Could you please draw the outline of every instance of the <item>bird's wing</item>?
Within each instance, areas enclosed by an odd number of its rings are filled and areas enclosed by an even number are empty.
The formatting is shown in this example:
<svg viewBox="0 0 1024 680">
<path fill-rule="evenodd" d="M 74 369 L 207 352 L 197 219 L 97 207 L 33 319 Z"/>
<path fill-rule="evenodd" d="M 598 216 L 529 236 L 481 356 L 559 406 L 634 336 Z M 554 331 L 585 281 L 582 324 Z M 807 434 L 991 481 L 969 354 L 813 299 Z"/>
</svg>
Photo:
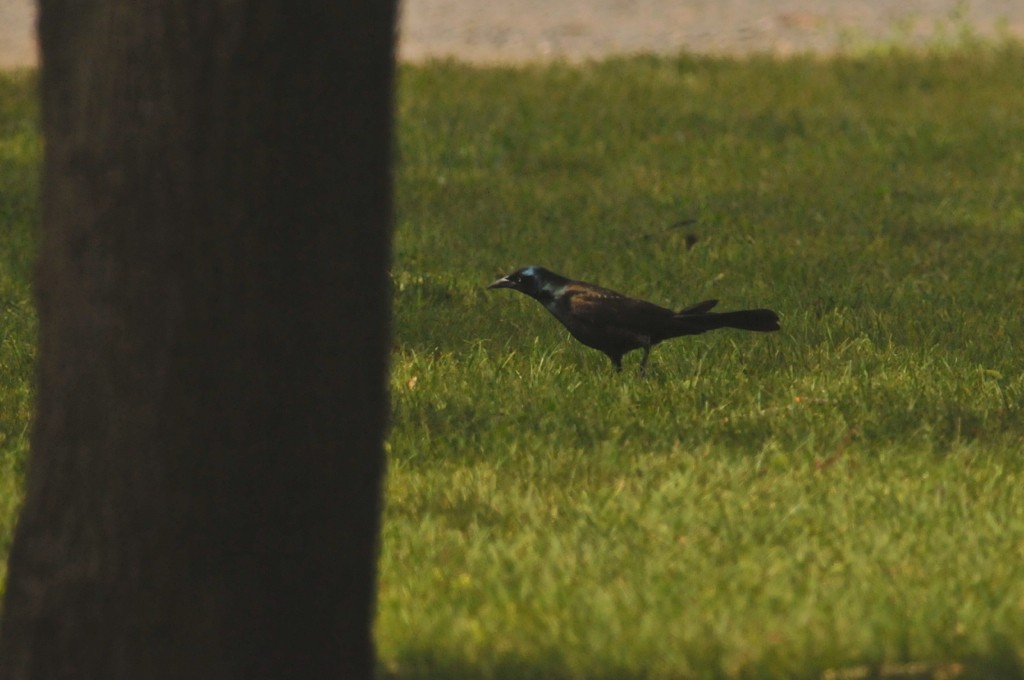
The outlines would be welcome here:
<svg viewBox="0 0 1024 680">
<path fill-rule="evenodd" d="M 706 313 L 718 304 L 718 300 L 712 299 L 710 300 L 706 300 L 686 307 L 677 312 L 678 315 L 685 315 Z"/>
<path fill-rule="evenodd" d="M 564 294 L 567 298 L 569 316 L 576 321 L 592 325 L 626 330 L 643 335 L 650 335 L 672 320 L 675 312 L 646 301 L 628 297 L 614 291 L 589 286 L 576 288 L 568 287 Z"/>
</svg>

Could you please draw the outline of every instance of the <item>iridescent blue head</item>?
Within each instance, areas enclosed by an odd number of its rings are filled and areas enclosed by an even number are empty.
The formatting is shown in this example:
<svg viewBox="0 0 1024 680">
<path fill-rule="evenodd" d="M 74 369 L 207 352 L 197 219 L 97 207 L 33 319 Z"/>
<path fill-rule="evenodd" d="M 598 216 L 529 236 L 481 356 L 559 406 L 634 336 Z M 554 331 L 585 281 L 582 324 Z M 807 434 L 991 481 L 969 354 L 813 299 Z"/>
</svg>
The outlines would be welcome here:
<svg viewBox="0 0 1024 680">
<path fill-rule="evenodd" d="M 520 269 L 491 283 L 487 288 L 510 288 L 521 292 L 538 299 L 555 297 L 564 285 L 570 281 L 566 278 L 539 266 L 529 266 Z"/>
</svg>

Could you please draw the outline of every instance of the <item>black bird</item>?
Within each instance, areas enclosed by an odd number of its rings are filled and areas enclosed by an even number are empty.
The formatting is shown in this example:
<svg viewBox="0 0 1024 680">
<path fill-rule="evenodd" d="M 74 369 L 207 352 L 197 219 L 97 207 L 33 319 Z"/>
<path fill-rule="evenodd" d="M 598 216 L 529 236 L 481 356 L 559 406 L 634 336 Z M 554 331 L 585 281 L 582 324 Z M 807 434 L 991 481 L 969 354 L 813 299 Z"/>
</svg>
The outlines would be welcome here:
<svg viewBox="0 0 1024 680">
<path fill-rule="evenodd" d="M 778 315 L 768 308 L 718 313 L 709 311 L 717 305 L 717 300 L 707 300 L 682 309 L 678 312 L 589 283 L 573 280 L 538 266 L 529 266 L 516 271 L 491 283 L 487 288 L 510 288 L 526 294 L 543 304 L 568 330 L 579 342 L 607 354 L 617 371 L 622 369 L 622 356 L 632 350 L 643 349 L 641 368 L 645 367 L 651 347 L 670 338 L 698 334 L 724 327 L 763 332 L 779 330 Z"/>
</svg>

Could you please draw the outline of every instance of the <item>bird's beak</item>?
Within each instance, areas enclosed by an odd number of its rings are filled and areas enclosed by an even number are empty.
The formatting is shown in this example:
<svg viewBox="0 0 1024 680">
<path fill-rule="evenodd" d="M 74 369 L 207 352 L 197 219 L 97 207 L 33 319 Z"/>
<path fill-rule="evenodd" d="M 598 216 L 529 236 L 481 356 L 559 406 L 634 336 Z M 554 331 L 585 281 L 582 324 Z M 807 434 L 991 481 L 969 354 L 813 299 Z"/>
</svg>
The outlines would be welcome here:
<svg viewBox="0 0 1024 680">
<path fill-rule="evenodd" d="M 514 287 L 515 284 L 506 276 L 498 279 L 486 287 L 489 289 L 506 288 Z"/>
</svg>

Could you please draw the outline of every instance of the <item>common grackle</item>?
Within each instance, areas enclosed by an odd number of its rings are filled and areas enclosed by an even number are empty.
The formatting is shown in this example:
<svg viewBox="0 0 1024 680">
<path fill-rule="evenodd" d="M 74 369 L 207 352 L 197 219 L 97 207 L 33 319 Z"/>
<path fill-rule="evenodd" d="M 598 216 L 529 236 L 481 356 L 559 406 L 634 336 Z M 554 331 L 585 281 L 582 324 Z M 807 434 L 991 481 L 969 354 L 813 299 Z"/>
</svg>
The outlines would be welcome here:
<svg viewBox="0 0 1024 680">
<path fill-rule="evenodd" d="M 687 335 L 693 335 L 724 327 L 763 332 L 779 330 L 778 315 L 768 308 L 718 313 L 709 311 L 717 305 L 717 300 L 707 300 L 682 309 L 678 312 L 589 283 L 573 280 L 538 266 L 530 266 L 516 271 L 491 283 L 487 288 L 510 288 L 526 294 L 543 304 L 568 330 L 581 343 L 607 354 L 617 371 L 622 369 L 622 356 L 632 350 L 643 349 L 642 370 L 646 365 L 651 347 L 667 339 Z"/>
</svg>

